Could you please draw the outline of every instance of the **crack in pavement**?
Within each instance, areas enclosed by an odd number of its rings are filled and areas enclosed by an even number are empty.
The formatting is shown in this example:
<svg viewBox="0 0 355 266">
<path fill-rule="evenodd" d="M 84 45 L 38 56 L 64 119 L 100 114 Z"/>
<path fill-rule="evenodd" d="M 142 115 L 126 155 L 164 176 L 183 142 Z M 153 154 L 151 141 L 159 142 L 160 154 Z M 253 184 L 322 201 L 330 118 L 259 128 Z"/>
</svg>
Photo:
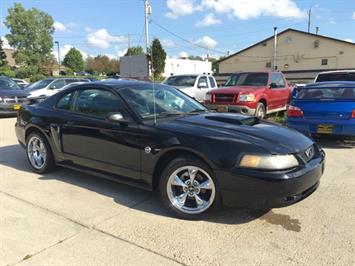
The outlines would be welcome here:
<svg viewBox="0 0 355 266">
<path fill-rule="evenodd" d="M 82 223 L 71 218 L 65 216 L 59 213 L 31 202 L 13 195 L 6 192 L 0 190 L 0 193 L 7 196 L 35 207 L 43 210 L 74 223 L 91 231 L 95 231 L 104 234 L 113 238 L 117 240 L 119 240 L 142 249 L 148 252 L 152 253 L 161 257 L 182 265 L 187 265 L 175 259 L 159 253 L 155 251 L 138 244 L 126 239 L 122 238 L 119 237 L 107 232 L 96 228 L 96 225 L 90 226 Z M 73 237 L 79 233 L 80 232 L 78 232 L 73 235 L 68 237 L 62 241 L 58 241 L 58 242 L 31 255 L 29 259 L 36 255 L 37 255 L 48 249 L 52 247 L 54 247 L 63 242 Z M 131 208 L 144 202 L 145 201 L 149 200 L 150 198 L 145 199 L 145 200 L 138 202 L 134 204 L 130 207 L 128 208 Z M 15 265 L 23 261 L 24 259 L 24 258 L 14 264 L 10 265 Z"/>
</svg>

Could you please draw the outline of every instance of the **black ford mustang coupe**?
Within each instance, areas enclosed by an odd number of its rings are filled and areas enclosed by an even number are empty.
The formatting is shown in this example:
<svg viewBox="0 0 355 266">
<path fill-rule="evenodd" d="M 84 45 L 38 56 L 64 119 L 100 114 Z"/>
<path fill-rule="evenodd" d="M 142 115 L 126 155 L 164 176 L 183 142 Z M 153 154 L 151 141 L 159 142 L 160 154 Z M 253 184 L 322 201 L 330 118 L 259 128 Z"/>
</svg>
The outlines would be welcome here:
<svg viewBox="0 0 355 266">
<path fill-rule="evenodd" d="M 28 161 L 35 172 L 44 173 L 51 170 L 57 165 L 159 192 L 163 204 L 177 216 L 185 218 L 195 218 L 221 203 L 227 206 L 258 209 L 287 206 L 303 199 L 316 190 L 324 170 L 324 152 L 309 138 L 295 131 L 244 115 L 217 113 L 209 111 L 197 102 L 176 89 L 163 85 L 143 82 L 123 80 L 91 83 L 74 86 L 50 97 L 37 105 L 27 105 L 19 111 L 16 127 L 16 132 L 19 142 L 25 147 Z"/>
</svg>

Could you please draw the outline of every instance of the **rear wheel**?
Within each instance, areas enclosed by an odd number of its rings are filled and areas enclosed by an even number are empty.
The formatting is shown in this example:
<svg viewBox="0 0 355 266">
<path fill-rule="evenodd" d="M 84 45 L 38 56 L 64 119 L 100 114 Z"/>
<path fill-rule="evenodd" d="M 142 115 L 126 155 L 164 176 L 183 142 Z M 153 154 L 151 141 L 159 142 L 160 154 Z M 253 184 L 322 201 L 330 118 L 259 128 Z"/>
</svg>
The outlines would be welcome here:
<svg viewBox="0 0 355 266">
<path fill-rule="evenodd" d="M 26 142 L 26 152 L 29 163 L 33 170 L 38 173 L 45 173 L 51 171 L 54 167 L 54 161 L 52 152 L 50 147 L 46 139 L 40 133 L 34 132 L 27 137 Z"/>
<path fill-rule="evenodd" d="M 256 111 L 255 112 L 255 116 L 260 119 L 261 119 L 265 118 L 266 114 L 266 108 L 264 104 L 260 102 L 257 105 Z"/>
<path fill-rule="evenodd" d="M 165 207 L 175 215 L 181 218 L 188 219 L 197 219 L 209 210 L 218 202 L 219 195 L 216 183 L 212 173 L 207 165 L 199 160 L 192 158 L 179 158 L 170 162 L 162 173 L 159 185 L 160 197 Z"/>
</svg>

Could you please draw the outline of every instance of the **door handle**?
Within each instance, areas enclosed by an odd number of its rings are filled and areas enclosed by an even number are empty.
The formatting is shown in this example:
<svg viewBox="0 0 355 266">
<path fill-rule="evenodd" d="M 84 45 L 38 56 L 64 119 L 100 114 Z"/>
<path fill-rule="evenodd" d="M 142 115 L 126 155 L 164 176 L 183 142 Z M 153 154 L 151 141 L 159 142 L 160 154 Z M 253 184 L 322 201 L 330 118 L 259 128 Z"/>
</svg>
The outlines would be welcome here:
<svg viewBox="0 0 355 266">
<path fill-rule="evenodd" d="M 74 126 L 75 124 L 75 122 L 73 121 L 67 121 L 66 125 L 67 124 L 69 126 Z"/>
</svg>

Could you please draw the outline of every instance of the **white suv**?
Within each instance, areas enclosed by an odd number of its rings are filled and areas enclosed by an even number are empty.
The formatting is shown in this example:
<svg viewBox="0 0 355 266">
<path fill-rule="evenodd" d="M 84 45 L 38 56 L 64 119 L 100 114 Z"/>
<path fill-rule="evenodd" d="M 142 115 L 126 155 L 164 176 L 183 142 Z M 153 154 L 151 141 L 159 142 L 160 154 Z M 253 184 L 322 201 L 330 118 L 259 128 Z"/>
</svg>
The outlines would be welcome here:
<svg viewBox="0 0 355 266">
<path fill-rule="evenodd" d="M 213 76 L 204 74 L 200 75 L 192 74 L 190 75 L 173 75 L 167 78 L 163 83 L 174 87 L 200 102 L 204 102 L 206 95 L 209 90 L 217 88 L 217 84 L 215 79 Z"/>
</svg>

